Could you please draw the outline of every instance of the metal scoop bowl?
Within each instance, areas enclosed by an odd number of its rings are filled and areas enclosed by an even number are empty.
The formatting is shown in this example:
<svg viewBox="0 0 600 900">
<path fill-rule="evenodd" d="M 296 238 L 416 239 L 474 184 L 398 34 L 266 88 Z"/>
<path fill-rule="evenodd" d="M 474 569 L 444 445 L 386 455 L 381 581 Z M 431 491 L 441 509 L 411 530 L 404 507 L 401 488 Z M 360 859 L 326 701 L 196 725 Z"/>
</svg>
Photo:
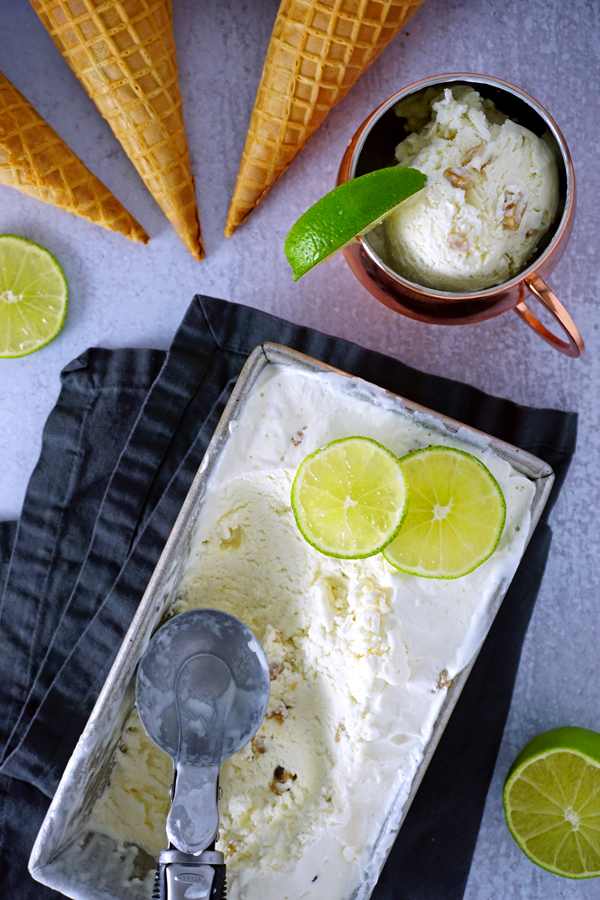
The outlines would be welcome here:
<svg viewBox="0 0 600 900">
<path fill-rule="evenodd" d="M 142 724 L 149 737 L 174 760 L 174 775 L 171 807 L 167 821 L 167 834 L 171 848 L 161 852 L 154 895 L 157 900 L 215 900 L 225 894 L 225 874 L 222 855 L 213 849 L 218 830 L 218 782 L 221 764 L 248 743 L 259 728 L 267 709 L 270 686 L 268 663 L 260 644 L 250 629 L 234 616 L 213 609 L 198 609 L 175 616 L 155 633 L 139 665 L 136 683 L 136 703 Z"/>
</svg>

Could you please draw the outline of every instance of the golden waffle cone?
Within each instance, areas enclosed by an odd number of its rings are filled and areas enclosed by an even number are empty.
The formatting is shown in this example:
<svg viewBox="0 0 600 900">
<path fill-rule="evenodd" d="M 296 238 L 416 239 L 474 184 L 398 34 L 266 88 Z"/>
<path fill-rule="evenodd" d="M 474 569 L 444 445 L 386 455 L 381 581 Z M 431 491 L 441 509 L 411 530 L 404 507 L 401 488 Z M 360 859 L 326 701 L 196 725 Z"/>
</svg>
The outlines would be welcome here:
<svg viewBox="0 0 600 900">
<path fill-rule="evenodd" d="M 374 61 L 407 22 L 424 0 L 282 0 L 273 29 L 226 224 L 225 235 L 229 238 L 286 169 L 322 123 L 330 111 L 347 93 L 359 77 Z"/>
<path fill-rule="evenodd" d="M 148 242 L 148 235 L 104 185 L 85 166 L 77 156 L 16 88 L 0 73 L 0 183 L 9 185 L 37 199 L 47 202 L 136 241 Z"/>
<path fill-rule="evenodd" d="M 110 126 L 152 194 L 194 257 L 201 260 L 204 256 L 180 96 L 170 0 L 30 0 L 33 6 L 62 54 Z"/>
</svg>

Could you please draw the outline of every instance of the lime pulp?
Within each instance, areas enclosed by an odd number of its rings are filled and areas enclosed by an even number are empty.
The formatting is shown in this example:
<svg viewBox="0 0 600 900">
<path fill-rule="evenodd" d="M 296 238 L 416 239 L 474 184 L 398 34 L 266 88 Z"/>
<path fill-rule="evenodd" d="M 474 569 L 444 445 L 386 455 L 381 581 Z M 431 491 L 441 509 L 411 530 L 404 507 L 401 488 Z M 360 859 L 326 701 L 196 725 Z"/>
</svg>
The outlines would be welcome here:
<svg viewBox="0 0 600 900">
<path fill-rule="evenodd" d="M 52 341 L 60 331 L 65 319 L 68 302 L 68 286 L 60 264 L 48 250 L 24 238 L 12 235 L 0 235 L 0 358 L 15 358 L 29 355 Z"/>
<path fill-rule="evenodd" d="M 466 575 L 484 562 L 497 547 L 505 523 L 506 507 L 501 490 L 495 478 L 481 461 L 469 453 L 445 446 L 433 446 L 407 454 L 400 461 L 410 486 L 410 501 L 406 519 L 399 534 L 385 549 L 384 556 L 389 563 L 405 572 L 422 577 L 451 579 Z"/>
<path fill-rule="evenodd" d="M 402 468 L 396 456 L 376 441 L 366 437 L 354 436 L 329 443 L 304 459 L 298 470 L 292 487 L 291 504 L 299 530 L 305 539 L 316 549 L 329 556 L 354 559 L 365 558 L 379 553 L 400 530 L 408 505 L 408 489 Z"/>
<path fill-rule="evenodd" d="M 583 728 L 567 726 L 544 733 L 531 740 L 517 757 L 509 770 L 504 787 L 504 808 L 508 828 L 520 848 L 533 862 L 550 872 L 574 879 L 592 878 L 600 875 L 600 734 Z"/>
</svg>

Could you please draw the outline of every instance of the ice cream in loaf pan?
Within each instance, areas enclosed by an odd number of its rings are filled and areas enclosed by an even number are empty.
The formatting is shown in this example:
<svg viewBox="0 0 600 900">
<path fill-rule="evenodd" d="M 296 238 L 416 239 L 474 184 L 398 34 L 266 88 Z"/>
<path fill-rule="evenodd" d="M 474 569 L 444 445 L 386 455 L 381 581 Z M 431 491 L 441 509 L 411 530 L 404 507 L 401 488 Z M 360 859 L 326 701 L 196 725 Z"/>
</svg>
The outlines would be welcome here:
<svg viewBox="0 0 600 900">
<path fill-rule="evenodd" d="M 219 847 L 227 855 L 229 895 L 234 900 L 295 900 L 310 896 L 346 900 L 356 890 L 393 802 L 406 797 L 452 679 L 470 660 L 485 636 L 487 611 L 493 595 L 512 578 L 522 554 L 528 530 L 534 485 L 488 448 L 468 441 L 468 434 L 442 432 L 433 419 L 430 429 L 414 421 L 383 391 L 335 374 L 313 374 L 271 364 L 259 375 L 232 427 L 219 459 L 208 480 L 193 539 L 192 551 L 172 613 L 203 606 L 221 609 L 239 616 L 253 629 L 265 649 L 271 670 L 271 699 L 267 717 L 252 743 L 222 766 Z M 291 484 L 302 458 L 330 441 L 352 434 L 375 438 L 399 456 L 430 444 L 446 444 L 478 455 L 498 480 L 507 503 L 507 518 L 500 544 L 488 561 L 466 577 L 449 581 L 420 578 L 396 571 L 380 555 L 358 561 L 331 559 L 314 550 L 299 534 L 290 505 Z M 109 785 L 94 807 L 91 827 L 120 841 L 137 844 L 155 856 L 166 844 L 165 827 L 172 762 L 145 737 L 135 710 L 126 724 Z"/>
</svg>

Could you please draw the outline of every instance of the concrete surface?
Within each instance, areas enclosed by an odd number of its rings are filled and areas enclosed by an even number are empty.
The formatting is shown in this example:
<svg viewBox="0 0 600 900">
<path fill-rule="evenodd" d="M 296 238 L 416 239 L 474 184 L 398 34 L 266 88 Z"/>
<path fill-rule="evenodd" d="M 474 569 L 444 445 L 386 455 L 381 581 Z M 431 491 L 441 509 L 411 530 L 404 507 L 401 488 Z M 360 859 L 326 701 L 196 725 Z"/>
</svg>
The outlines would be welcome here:
<svg viewBox="0 0 600 900">
<path fill-rule="evenodd" d="M 600 3 L 590 0 L 426 0 L 407 27 L 330 116 L 310 144 L 242 229 L 229 242 L 221 235 L 278 1 L 173 0 L 185 116 L 207 255 L 200 265 L 190 257 L 140 180 L 110 130 L 60 56 L 26 0 L 0 0 L 0 67 L 153 236 L 146 248 L 0 186 L 0 232 L 21 234 L 50 248 L 62 263 L 71 287 L 71 303 L 64 331 L 53 344 L 25 360 L 0 361 L 0 518 L 16 518 L 39 450 L 43 424 L 58 395 L 60 369 L 89 345 L 166 347 L 195 291 L 251 305 L 387 353 L 424 370 L 460 379 L 522 403 L 580 411 L 579 450 L 552 519 L 554 538 L 550 562 L 526 642 L 511 712 L 487 806 L 465 900 L 570 900 L 600 897 L 600 881 L 570 882 L 539 870 L 521 854 L 504 827 L 500 788 L 508 766 L 522 745 L 539 731 L 567 723 L 600 729 L 599 678 L 598 553 L 600 549 L 599 380 L 598 270 L 600 169 L 599 163 Z M 427 326 L 398 316 L 374 300 L 356 282 L 340 256 L 293 284 L 282 250 L 284 235 L 297 216 L 332 186 L 345 144 L 365 116 L 388 95 L 421 77 L 461 70 L 499 76 L 531 92 L 557 120 L 572 152 L 579 189 L 577 223 L 568 249 L 550 282 L 575 319 L 587 343 L 587 354 L 578 362 L 563 357 L 545 345 L 512 313 L 479 325 L 454 328 Z"/>
</svg>

